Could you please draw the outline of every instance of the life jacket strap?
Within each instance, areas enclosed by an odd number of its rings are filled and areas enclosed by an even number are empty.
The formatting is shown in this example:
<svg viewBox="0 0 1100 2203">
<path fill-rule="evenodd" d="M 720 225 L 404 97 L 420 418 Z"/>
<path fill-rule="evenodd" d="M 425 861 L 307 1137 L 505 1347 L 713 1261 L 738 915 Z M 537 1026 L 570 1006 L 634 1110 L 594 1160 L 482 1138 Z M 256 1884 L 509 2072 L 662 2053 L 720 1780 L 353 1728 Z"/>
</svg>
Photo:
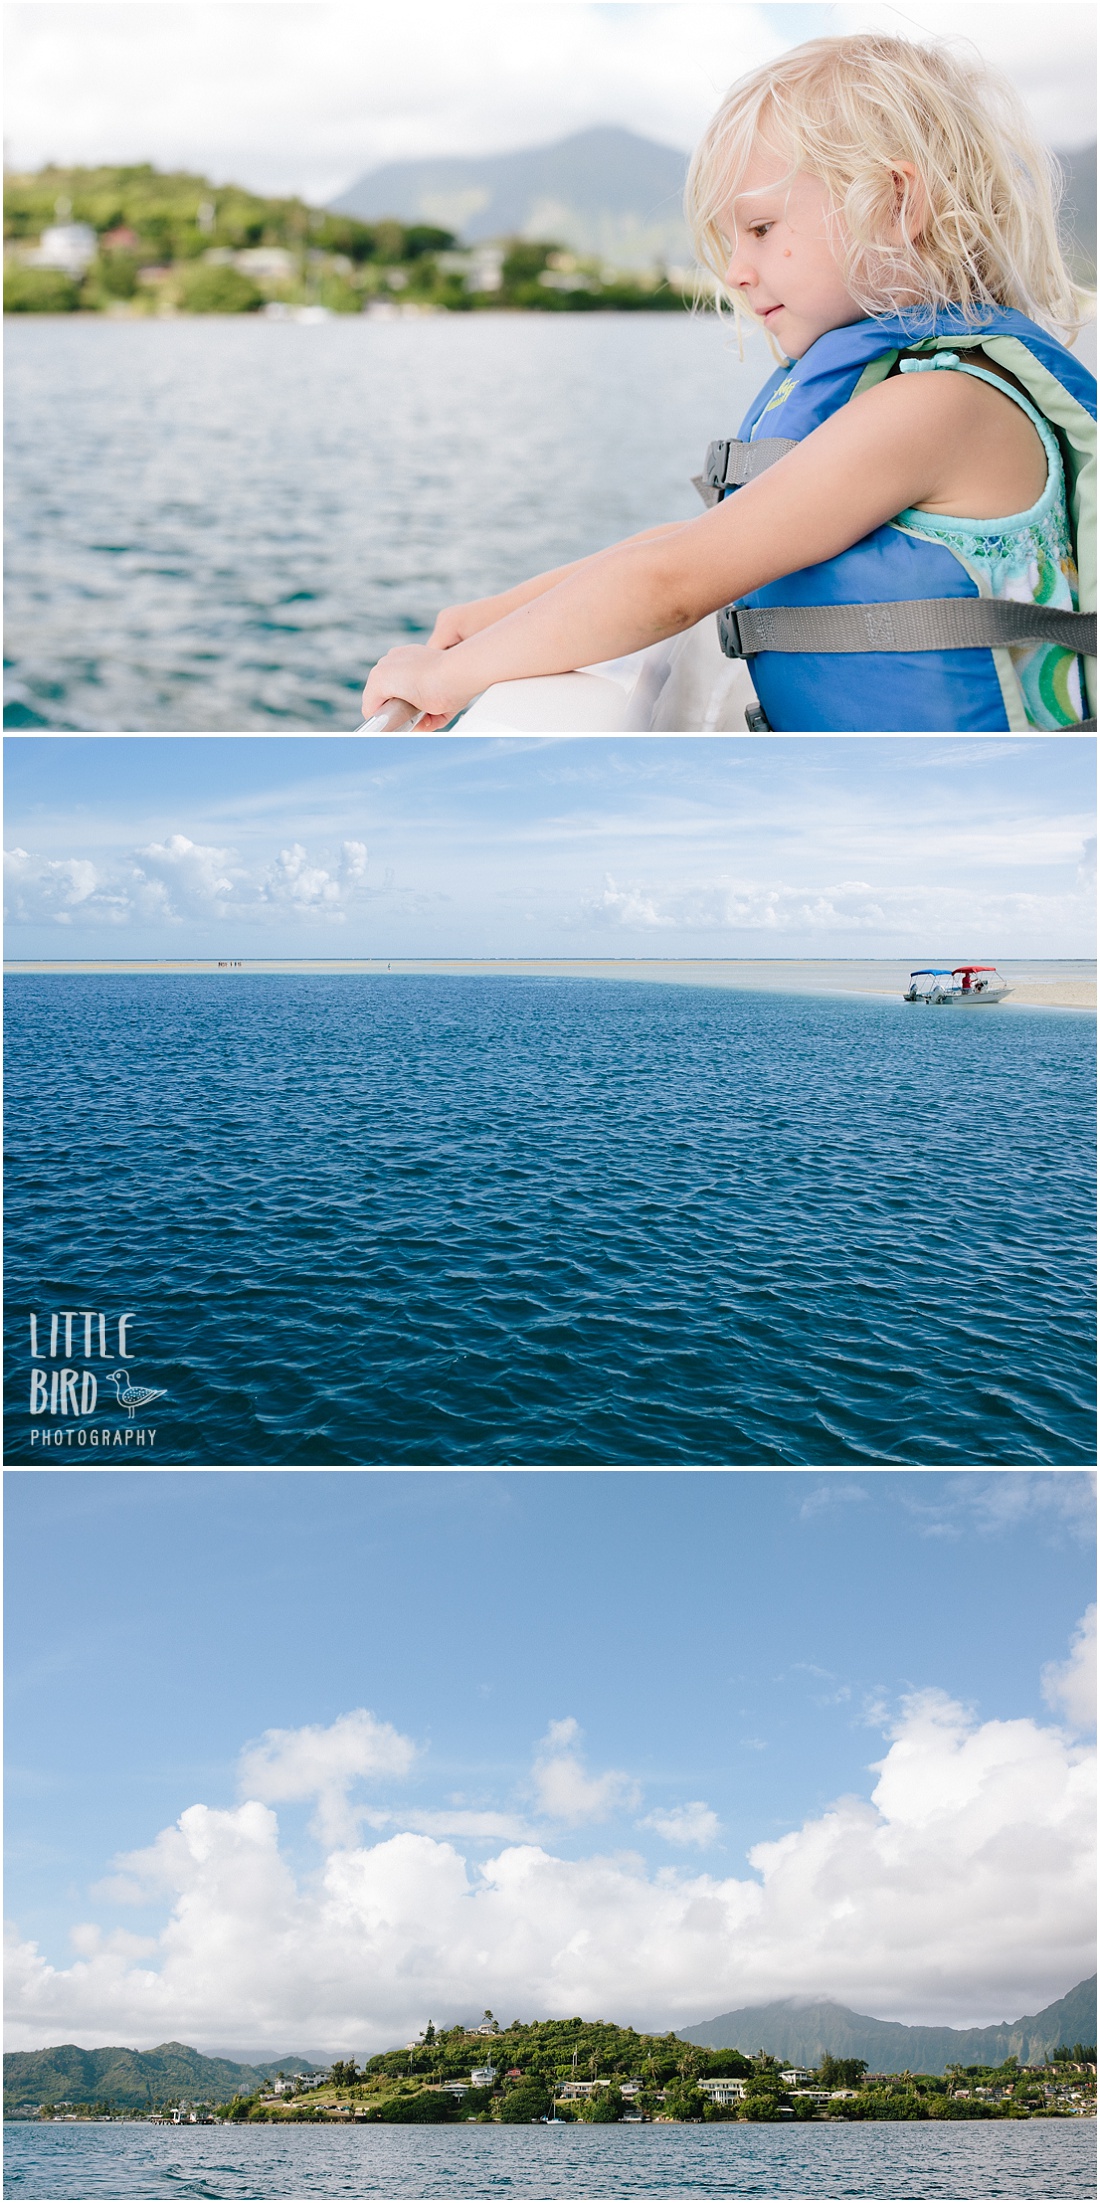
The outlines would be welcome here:
<svg viewBox="0 0 1100 2203">
<path fill-rule="evenodd" d="M 717 614 L 720 645 L 727 658 L 747 659 L 766 651 L 816 654 L 929 651 L 1048 644 L 1085 656 L 1096 656 L 1096 615 L 997 599 L 953 598 L 893 602 L 789 607 L 726 607 Z"/>
<path fill-rule="evenodd" d="M 702 474 L 691 478 L 703 502 L 709 506 L 720 502 L 726 491 L 741 486 L 766 470 L 796 446 L 797 439 L 769 438 L 753 442 L 734 439 L 712 441 L 708 446 Z"/>
</svg>

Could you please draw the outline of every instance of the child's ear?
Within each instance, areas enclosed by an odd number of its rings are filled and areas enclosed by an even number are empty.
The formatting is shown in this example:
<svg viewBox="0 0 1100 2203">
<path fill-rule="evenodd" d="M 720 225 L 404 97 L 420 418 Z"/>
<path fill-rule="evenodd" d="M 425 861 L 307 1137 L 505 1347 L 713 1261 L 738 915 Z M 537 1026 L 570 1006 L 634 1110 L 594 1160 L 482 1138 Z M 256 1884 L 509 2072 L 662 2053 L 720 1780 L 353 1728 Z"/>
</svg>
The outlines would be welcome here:
<svg viewBox="0 0 1100 2203">
<path fill-rule="evenodd" d="M 929 211 L 928 194 L 923 180 L 913 164 L 899 161 L 893 166 L 894 204 L 895 220 L 909 242 L 914 243 L 925 230 Z"/>
</svg>

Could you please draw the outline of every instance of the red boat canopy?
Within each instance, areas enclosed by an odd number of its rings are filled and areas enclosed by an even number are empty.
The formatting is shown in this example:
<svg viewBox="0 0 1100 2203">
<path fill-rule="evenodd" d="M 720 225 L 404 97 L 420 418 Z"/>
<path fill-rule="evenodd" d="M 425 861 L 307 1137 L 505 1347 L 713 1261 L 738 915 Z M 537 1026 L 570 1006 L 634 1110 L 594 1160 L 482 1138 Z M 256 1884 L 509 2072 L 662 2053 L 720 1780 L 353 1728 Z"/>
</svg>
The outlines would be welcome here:
<svg viewBox="0 0 1100 2203">
<path fill-rule="evenodd" d="M 994 966 L 983 966 L 976 965 L 972 966 L 963 966 L 953 968 L 951 976 L 962 975 L 978 971 L 994 971 L 998 968 Z"/>
</svg>

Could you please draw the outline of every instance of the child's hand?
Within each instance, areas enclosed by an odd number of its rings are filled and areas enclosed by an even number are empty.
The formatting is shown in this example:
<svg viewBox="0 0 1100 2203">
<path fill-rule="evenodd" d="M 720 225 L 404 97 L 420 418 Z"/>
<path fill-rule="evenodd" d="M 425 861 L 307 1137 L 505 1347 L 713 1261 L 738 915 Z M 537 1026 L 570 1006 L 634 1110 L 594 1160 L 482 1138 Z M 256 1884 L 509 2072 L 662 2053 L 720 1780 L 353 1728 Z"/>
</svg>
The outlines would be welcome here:
<svg viewBox="0 0 1100 2203">
<path fill-rule="evenodd" d="M 386 653 L 372 669 L 362 696 L 363 718 L 368 720 L 390 700 L 400 697 L 422 711 L 421 731 L 435 731 L 445 726 L 470 702 L 476 691 L 463 684 L 462 675 L 447 652 L 432 646 L 401 646 Z"/>
<path fill-rule="evenodd" d="M 428 646 L 438 650 L 446 650 L 495 622 L 511 609 L 511 601 L 502 594 L 444 608 L 438 616 Z"/>
</svg>

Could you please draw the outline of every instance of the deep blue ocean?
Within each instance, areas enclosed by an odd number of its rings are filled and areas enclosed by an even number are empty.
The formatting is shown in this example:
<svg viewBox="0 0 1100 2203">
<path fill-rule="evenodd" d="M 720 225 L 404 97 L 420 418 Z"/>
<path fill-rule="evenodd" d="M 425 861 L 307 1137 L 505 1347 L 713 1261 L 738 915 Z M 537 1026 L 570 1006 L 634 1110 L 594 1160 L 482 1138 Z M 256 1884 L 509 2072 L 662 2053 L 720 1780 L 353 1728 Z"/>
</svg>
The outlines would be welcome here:
<svg viewBox="0 0 1100 2203">
<path fill-rule="evenodd" d="M 389 2198 L 569 2198 L 660 2198 L 664 2197 L 950 2199 L 1035 2198 L 1044 2203 L 1095 2195 L 1095 2124 L 1077 2120 L 932 2124 L 764 2125 L 597 2127 L 575 2126 L 339 2129 L 218 2128 L 166 2129 L 139 2124 L 7 2124 L 5 2196 L 25 2198 Z"/>
<path fill-rule="evenodd" d="M 1080 1464 L 1094 1459 L 1091 1260 L 1094 1019 L 1079 1014 L 1003 1010 L 935 1015 L 890 1000 L 551 977 L 171 975 L 14 976 L 7 981 L 8 1460 L 166 1464 Z M 118 1371 L 161 1396 L 134 1411 L 117 1403 Z M 63 1365 L 77 1373 L 53 1412 L 49 1384 Z"/>
</svg>

